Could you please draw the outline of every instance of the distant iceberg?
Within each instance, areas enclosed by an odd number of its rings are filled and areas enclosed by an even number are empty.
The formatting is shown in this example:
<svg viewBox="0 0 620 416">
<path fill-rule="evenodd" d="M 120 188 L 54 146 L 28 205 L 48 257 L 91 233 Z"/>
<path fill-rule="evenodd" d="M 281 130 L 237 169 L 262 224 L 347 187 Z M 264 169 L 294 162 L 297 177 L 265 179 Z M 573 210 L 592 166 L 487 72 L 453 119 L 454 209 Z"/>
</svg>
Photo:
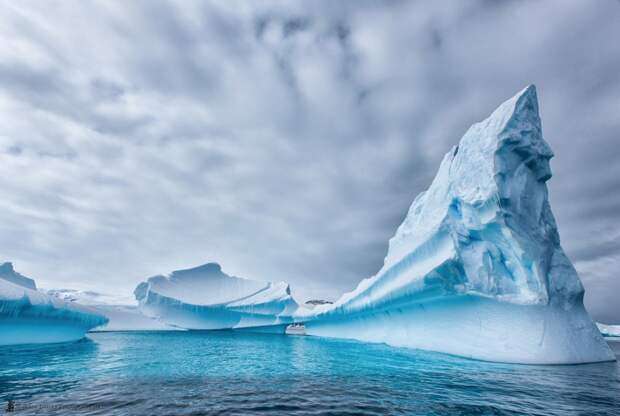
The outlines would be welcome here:
<svg viewBox="0 0 620 416">
<path fill-rule="evenodd" d="M 174 327 L 196 330 L 239 329 L 284 333 L 286 326 L 292 322 L 292 314 L 298 311 L 299 306 L 291 295 L 289 285 L 283 282 L 277 283 L 255 281 L 231 276 L 222 272 L 220 265 L 216 263 L 210 263 L 191 269 L 175 271 L 168 276 L 161 275 L 152 277 L 138 285 L 134 292 L 143 313 Z"/>
<path fill-rule="evenodd" d="M 608 325 L 600 323 L 597 323 L 596 325 L 603 336 L 608 337 L 616 337 L 620 338 L 620 325 Z"/>
<path fill-rule="evenodd" d="M 105 324 L 92 329 L 92 331 L 100 332 L 119 331 L 158 331 L 181 330 L 184 329 L 171 326 L 157 319 L 142 314 L 138 304 L 133 297 L 129 298 L 125 298 L 93 291 L 86 291 L 71 289 L 52 289 L 47 291 L 48 295 L 58 298 L 68 302 L 74 302 L 87 306 L 101 315 L 105 316 L 109 321 Z"/>
<path fill-rule="evenodd" d="M 542 136 L 535 86 L 529 86 L 499 107 L 489 118 L 472 126 L 457 145 L 447 153 L 432 184 L 414 200 L 405 219 L 390 242 L 384 265 L 376 275 L 361 282 L 355 290 L 344 295 L 332 305 L 321 305 L 313 310 L 301 310 L 295 320 L 305 322 L 306 334 L 355 339 L 442 352 L 484 360 L 519 363 L 553 364 L 580 363 L 614 360 L 614 356 L 582 305 L 584 290 L 574 268 L 562 249 L 557 228 L 549 203 L 546 182 L 551 176 L 549 161 L 553 154 Z"/>
<path fill-rule="evenodd" d="M 4 263 L 0 268 L 0 345 L 58 342 L 72 341 L 82 338 L 87 331 L 95 327 L 106 324 L 108 319 L 89 308 L 74 303 L 65 301 L 38 291 L 34 281 L 15 272 L 11 263 Z"/>
<path fill-rule="evenodd" d="M 35 290 L 37 289 L 35 281 L 32 279 L 22 275 L 14 270 L 13 264 L 10 262 L 4 262 L 0 267 L 0 280 L 4 280 L 19 286 L 30 289 Z"/>
</svg>

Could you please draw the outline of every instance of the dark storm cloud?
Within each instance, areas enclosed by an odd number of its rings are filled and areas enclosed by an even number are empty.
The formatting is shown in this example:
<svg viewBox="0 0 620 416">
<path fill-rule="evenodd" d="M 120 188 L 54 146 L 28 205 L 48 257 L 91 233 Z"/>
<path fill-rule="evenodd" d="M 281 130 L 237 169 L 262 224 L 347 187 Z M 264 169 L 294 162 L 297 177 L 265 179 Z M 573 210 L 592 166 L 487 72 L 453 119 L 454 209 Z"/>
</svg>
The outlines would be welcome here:
<svg viewBox="0 0 620 416">
<path fill-rule="evenodd" d="M 620 84 L 620 4 L 611 1 L 525 2 L 181 2 L 148 1 L 83 3 L 69 1 L 60 3 L 32 2 L 6 3 L 0 13 L 0 254 L 46 285 L 102 290 L 121 288 L 128 293 L 146 276 L 216 260 L 230 273 L 256 279 L 289 281 L 300 296 L 336 297 L 380 268 L 388 242 L 416 194 L 428 187 L 442 157 L 471 124 L 487 116 L 497 105 L 531 82 L 538 85 L 545 136 L 555 151 L 550 192 L 563 243 L 587 287 L 586 303 L 597 319 L 620 322 L 618 303 L 609 293 L 620 289 L 616 272 L 620 266 L 619 178 Z"/>
</svg>

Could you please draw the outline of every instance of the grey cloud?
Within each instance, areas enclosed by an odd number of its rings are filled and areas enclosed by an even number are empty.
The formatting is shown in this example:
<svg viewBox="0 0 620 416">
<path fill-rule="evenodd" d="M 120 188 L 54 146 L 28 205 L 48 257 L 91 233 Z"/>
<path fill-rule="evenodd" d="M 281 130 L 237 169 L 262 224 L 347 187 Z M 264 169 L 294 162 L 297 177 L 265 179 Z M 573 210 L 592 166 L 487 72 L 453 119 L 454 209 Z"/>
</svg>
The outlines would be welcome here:
<svg viewBox="0 0 620 416">
<path fill-rule="evenodd" d="M 538 85 L 545 136 L 556 153 L 549 193 L 564 245 L 589 290 L 585 300 L 597 319 L 620 322 L 620 312 L 604 290 L 617 288 L 620 257 L 617 172 L 620 81 L 619 4 L 610 2 L 402 2 L 172 2 L 160 1 L 83 3 L 71 0 L 60 4 L 19 2 L 0 10 L 0 29 L 6 40 L 0 48 L 0 254 L 44 285 L 108 291 L 111 286 L 128 292 L 146 276 L 216 260 L 227 273 L 265 280 L 288 280 L 300 296 L 333 298 L 379 270 L 388 242 L 416 194 L 429 186 L 441 158 L 472 123 L 485 117 L 501 102 L 532 81 Z"/>
</svg>

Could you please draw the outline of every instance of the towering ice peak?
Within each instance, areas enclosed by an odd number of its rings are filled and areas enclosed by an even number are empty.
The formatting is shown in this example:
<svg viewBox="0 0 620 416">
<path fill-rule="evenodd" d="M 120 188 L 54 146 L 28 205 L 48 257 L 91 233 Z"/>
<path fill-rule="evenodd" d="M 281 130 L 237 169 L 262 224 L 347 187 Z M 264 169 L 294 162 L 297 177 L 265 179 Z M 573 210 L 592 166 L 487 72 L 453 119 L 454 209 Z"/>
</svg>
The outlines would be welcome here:
<svg viewBox="0 0 620 416">
<path fill-rule="evenodd" d="M 134 292 L 144 314 L 157 318 L 170 325 L 188 329 L 222 329 L 264 327 L 278 326 L 278 331 L 284 332 L 284 325 L 293 321 L 290 317 L 299 307 L 291 295 L 289 285 L 284 282 L 273 283 L 250 280 L 227 275 L 217 263 L 209 263 L 190 269 L 175 271 L 166 276 L 162 275 L 154 276 L 139 284 Z"/>
<path fill-rule="evenodd" d="M 34 280 L 22 275 L 14 270 L 12 262 L 6 262 L 0 265 L 0 279 L 2 279 L 12 283 L 29 289 L 36 290 L 36 285 Z"/>
<path fill-rule="evenodd" d="M 373 297 L 393 296 L 393 290 L 401 285 L 411 287 L 413 281 L 429 280 L 429 276 L 422 273 L 414 279 L 395 272 L 413 260 L 428 262 L 451 260 L 448 264 L 458 269 L 440 277 L 438 282 L 446 292 L 473 293 L 522 304 L 543 304 L 551 301 L 565 302 L 569 298 L 581 296 L 583 290 L 576 274 L 560 248 L 556 225 L 548 203 L 546 182 L 551 176 L 549 161 L 553 154 L 543 139 L 535 86 L 531 85 L 504 103 L 485 120 L 475 124 L 468 130 L 459 143 L 447 153 L 431 186 L 414 200 L 405 219 L 390 242 L 384 265 L 379 273 L 360 287 L 382 280 L 386 285 L 380 288 L 373 285 Z M 556 276 L 561 268 L 563 277 Z"/>
<path fill-rule="evenodd" d="M 305 321 L 308 334 L 345 336 L 429 349 L 493 360 L 524 362 L 581 362 L 614 358 L 583 307 L 583 288 L 574 268 L 562 250 L 556 224 L 549 204 L 546 183 L 551 177 L 549 161 L 553 154 L 543 138 L 535 86 L 531 85 L 505 102 L 486 119 L 473 125 L 445 156 L 430 187 L 415 198 L 403 222 L 390 242 L 384 265 L 376 275 L 361 282 L 355 290 L 342 296 L 334 305 L 298 318 Z M 510 327 L 514 334 L 506 333 Z"/>
</svg>

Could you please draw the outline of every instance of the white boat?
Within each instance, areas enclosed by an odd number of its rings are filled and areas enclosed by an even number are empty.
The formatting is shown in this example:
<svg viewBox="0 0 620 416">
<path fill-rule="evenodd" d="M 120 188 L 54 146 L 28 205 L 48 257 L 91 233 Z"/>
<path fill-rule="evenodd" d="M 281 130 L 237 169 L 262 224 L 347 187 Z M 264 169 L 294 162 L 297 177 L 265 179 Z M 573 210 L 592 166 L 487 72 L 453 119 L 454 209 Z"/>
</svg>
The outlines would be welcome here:
<svg viewBox="0 0 620 416">
<path fill-rule="evenodd" d="M 285 333 L 288 335 L 306 335 L 304 323 L 293 323 L 287 327 Z"/>
</svg>

